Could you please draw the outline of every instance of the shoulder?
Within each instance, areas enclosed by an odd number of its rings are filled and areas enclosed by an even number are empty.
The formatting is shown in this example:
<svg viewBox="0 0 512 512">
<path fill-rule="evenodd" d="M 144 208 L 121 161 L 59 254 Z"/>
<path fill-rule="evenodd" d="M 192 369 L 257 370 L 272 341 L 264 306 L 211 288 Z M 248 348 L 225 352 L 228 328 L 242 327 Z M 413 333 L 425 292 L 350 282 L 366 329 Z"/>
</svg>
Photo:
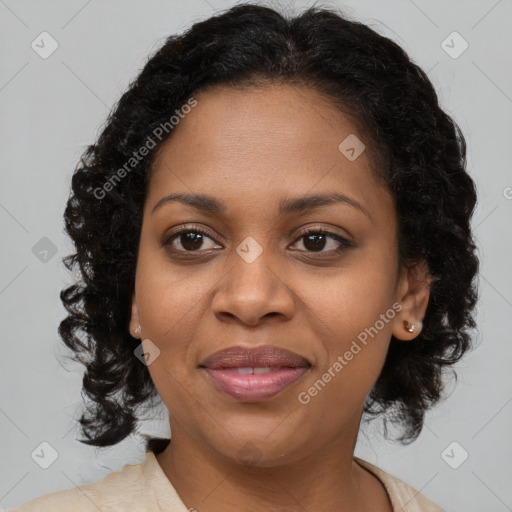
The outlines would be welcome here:
<svg viewBox="0 0 512 512">
<path fill-rule="evenodd" d="M 126 465 L 119 471 L 108 474 L 102 480 L 77 486 L 71 489 L 53 492 L 33 499 L 11 510 L 10 512 L 68 512 L 72 510 L 78 512 L 98 512 L 98 510 L 105 512 L 120 510 L 120 505 L 126 505 L 122 510 L 131 511 L 142 511 L 147 509 L 143 505 L 149 505 L 145 491 L 144 462 L 136 465 Z"/>
<path fill-rule="evenodd" d="M 429 500 L 417 490 L 403 481 L 372 464 L 357 457 L 354 457 L 357 463 L 375 475 L 384 485 L 388 493 L 394 511 L 407 512 L 445 512 L 443 509 Z"/>
</svg>

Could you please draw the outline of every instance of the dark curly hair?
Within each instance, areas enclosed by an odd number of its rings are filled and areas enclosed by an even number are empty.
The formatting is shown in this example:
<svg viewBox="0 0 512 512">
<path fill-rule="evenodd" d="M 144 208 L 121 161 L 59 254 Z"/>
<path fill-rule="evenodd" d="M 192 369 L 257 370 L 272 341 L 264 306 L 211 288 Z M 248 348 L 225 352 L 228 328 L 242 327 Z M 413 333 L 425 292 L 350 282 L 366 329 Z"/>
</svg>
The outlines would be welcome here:
<svg viewBox="0 0 512 512">
<path fill-rule="evenodd" d="M 79 279 L 59 294 L 68 314 L 59 325 L 59 334 L 73 353 L 72 358 L 85 366 L 82 394 L 88 403 L 80 419 L 82 443 L 103 447 L 115 444 L 137 430 L 139 407 L 159 396 L 146 366 L 134 357 L 135 341 L 128 330 L 144 204 L 154 158 L 165 136 L 119 180 L 119 172 L 152 135 L 194 95 L 217 84 L 237 88 L 277 84 L 305 85 L 323 95 L 351 117 L 366 136 L 377 178 L 387 185 L 395 201 L 399 230 L 399 264 L 409 265 L 424 261 L 434 279 L 421 333 L 413 342 L 403 343 L 392 337 L 384 367 L 363 408 L 371 418 L 381 415 L 404 428 L 398 440 L 405 444 L 416 439 L 422 429 L 426 410 L 439 401 L 446 386 L 444 370 L 458 361 L 471 346 L 469 330 L 476 327 L 473 315 L 478 293 L 475 281 L 479 265 L 470 225 L 476 202 L 475 184 L 466 171 L 466 142 L 458 125 L 441 108 L 435 91 L 425 72 L 412 61 L 400 46 L 365 25 L 328 8 L 310 8 L 290 18 L 266 6 L 244 3 L 194 25 L 183 34 L 170 36 L 148 61 L 109 115 L 96 143 L 86 148 L 72 176 L 71 192 L 65 211 L 65 226 L 77 252 L 62 259 L 68 271 L 79 270 Z M 170 440 L 145 436 L 147 450 L 162 451 Z"/>
</svg>

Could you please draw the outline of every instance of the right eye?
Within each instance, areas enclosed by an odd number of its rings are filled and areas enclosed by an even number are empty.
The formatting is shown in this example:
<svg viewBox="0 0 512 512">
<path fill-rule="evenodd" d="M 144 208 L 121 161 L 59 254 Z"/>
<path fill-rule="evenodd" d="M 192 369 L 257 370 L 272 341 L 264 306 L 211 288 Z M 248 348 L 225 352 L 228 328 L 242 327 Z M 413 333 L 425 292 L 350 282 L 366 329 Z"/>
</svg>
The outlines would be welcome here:
<svg viewBox="0 0 512 512">
<path fill-rule="evenodd" d="M 171 251 L 180 252 L 198 252 L 205 241 L 207 239 L 214 241 L 208 232 L 199 228 L 184 228 L 170 235 L 164 240 L 163 245 L 170 248 Z M 214 249 L 216 247 L 212 247 L 206 250 Z M 180 245 L 183 249 L 179 249 Z"/>
</svg>

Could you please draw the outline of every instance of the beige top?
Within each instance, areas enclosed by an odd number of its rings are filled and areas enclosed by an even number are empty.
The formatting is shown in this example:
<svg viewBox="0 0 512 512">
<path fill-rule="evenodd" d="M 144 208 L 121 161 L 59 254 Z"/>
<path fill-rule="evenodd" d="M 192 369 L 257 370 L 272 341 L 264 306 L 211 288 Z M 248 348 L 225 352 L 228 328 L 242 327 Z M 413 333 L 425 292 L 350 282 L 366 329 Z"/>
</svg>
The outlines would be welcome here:
<svg viewBox="0 0 512 512">
<path fill-rule="evenodd" d="M 148 451 L 143 462 L 136 465 L 126 465 L 119 471 L 108 474 L 100 481 L 81 485 L 71 489 L 53 492 L 34 499 L 12 510 L 11 512 L 156 512 L 189 512 L 161 467 L 152 451 Z M 382 481 L 389 495 L 394 512 L 445 512 L 407 484 L 377 467 L 355 456 L 356 461 Z"/>
</svg>

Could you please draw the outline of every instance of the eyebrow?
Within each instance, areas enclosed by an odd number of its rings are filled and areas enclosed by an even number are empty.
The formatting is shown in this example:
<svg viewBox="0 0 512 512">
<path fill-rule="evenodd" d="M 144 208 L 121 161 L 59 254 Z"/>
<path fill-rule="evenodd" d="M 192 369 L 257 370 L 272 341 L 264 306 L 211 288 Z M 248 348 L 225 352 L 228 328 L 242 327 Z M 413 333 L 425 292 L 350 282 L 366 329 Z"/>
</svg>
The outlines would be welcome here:
<svg viewBox="0 0 512 512">
<path fill-rule="evenodd" d="M 284 199 L 280 203 L 278 209 L 278 215 L 284 216 L 299 212 L 310 211 L 328 205 L 341 203 L 349 205 L 359 210 L 371 220 L 371 215 L 365 207 L 355 200 L 341 193 L 328 193 L 326 194 L 316 194 Z M 215 198 L 211 196 L 203 194 L 195 194 L 176 193 L 163 196 L 154 206 L 151 213 L 153 214 L 157 209 L 170 202 L 178 202 L 192 207 L 205 213 L 214 214 L 222 214 L 226 212 L 226 208 L 224 204 Z"/>
</svg>

